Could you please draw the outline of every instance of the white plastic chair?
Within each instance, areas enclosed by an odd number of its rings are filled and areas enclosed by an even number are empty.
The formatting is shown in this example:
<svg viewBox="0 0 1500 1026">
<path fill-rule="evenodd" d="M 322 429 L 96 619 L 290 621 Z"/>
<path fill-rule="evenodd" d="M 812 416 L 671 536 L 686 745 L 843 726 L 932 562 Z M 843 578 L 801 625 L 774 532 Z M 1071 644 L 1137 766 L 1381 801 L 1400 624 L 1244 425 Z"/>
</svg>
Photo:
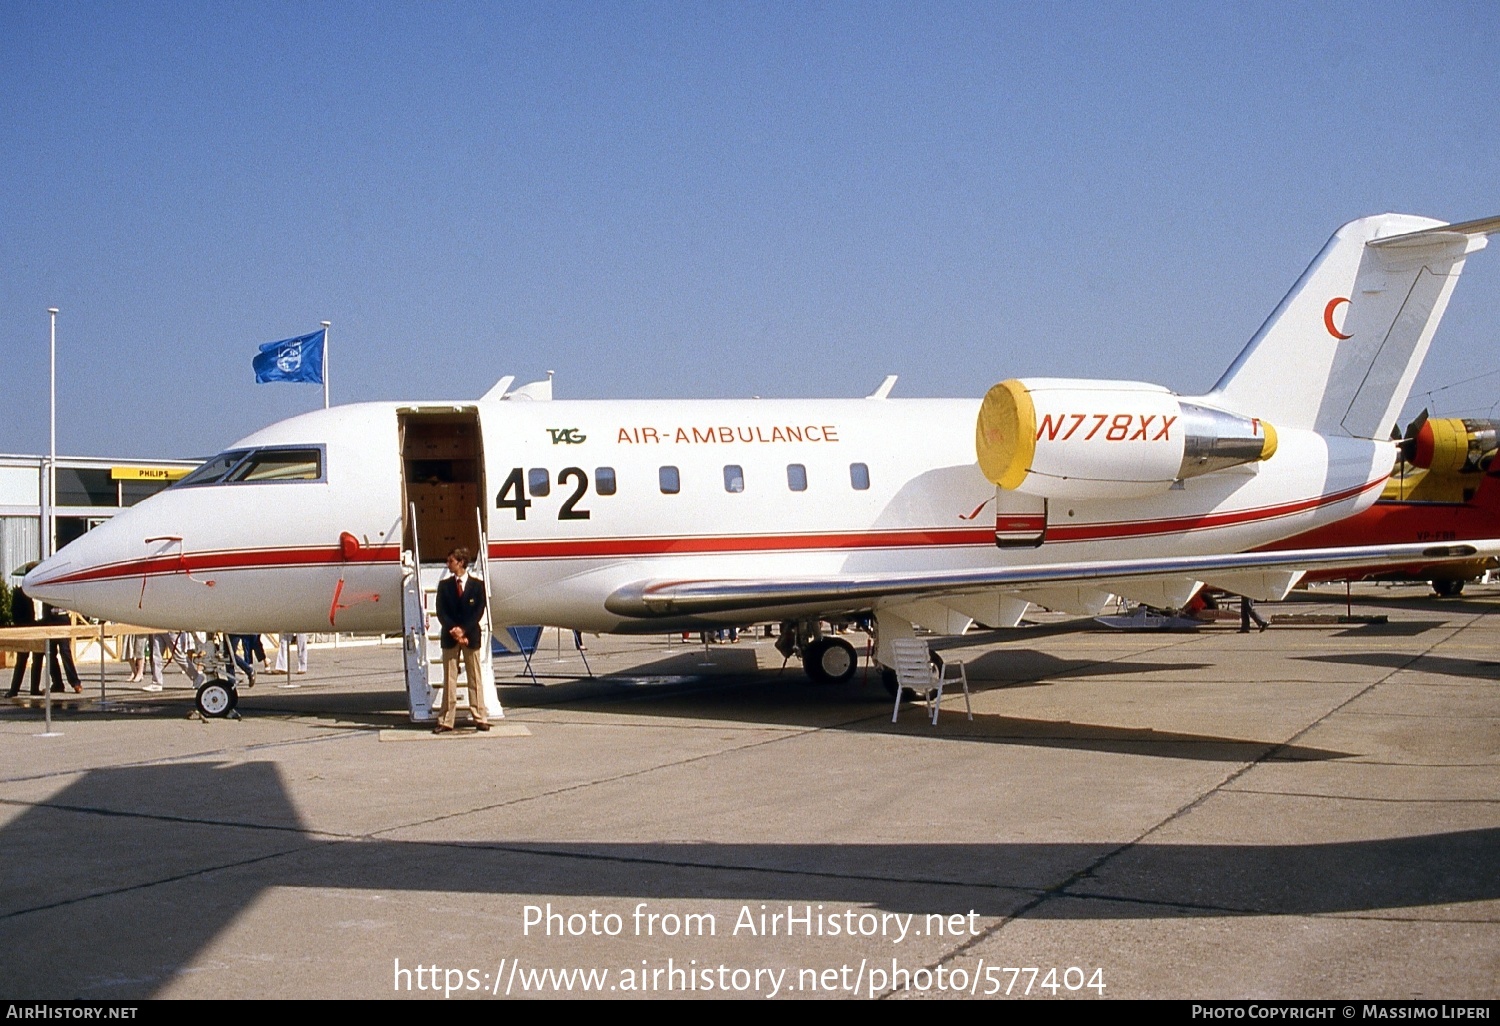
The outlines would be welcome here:
<svg viewBox="0 0 1500 1026">
<path fill-rule="evenodd" d="M 945 661 L 940 671 L 932 665 L 929 647 L 925 641 L 915 638 L 896 638 L 892 644 L 896 662 L 897 690 L 892 718 L 893 723 L 897 722 L 904 692 L 909 689 L 926 705 L 932 726 L 937 724 L 944 684 L 955 681 L 961 683 L 964 692 L 968 719 L 973 720 L 969 689 L 964 663 L 956 660 Z"/>
</svg>

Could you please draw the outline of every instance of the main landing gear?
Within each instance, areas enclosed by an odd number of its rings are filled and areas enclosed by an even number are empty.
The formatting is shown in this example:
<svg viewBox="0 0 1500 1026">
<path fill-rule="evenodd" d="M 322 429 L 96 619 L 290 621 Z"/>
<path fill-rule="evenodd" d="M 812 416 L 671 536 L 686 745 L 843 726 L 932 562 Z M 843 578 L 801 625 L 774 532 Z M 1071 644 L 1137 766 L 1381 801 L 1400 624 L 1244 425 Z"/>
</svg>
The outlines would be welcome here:
<svg viewBox="0 0 1500 1026">
<path fill-rule="evenodd" d="M 207 681 L 199 687 L 196 694 L 195 703 L 200 714 L 206 718 L 216 718 L 233 717 L 238 700 L 238 692 L 233 683 L 218 678 Z"/>
<path fill-rule="evenodd" d="M 858 666 L 858 657 L 853 645 L 841 638 L 819 638 L 803 649 L 802 658 L 805 671 L 814 682 L 822 684 L 834 684 L 846 682 L 854 676 Z"/>
<path fill-rule="evenodd" d="M 851 680 L 858 667 L 858 656 L 853 646 L 843 638 L 822 636 L 821 621 L 788 621 L 782 623 L 776 649 L 788 659 L 795 655 L 800 657 L 805 671 L 812 681 L 819 684 L 837 684 Z"/>
</svg>

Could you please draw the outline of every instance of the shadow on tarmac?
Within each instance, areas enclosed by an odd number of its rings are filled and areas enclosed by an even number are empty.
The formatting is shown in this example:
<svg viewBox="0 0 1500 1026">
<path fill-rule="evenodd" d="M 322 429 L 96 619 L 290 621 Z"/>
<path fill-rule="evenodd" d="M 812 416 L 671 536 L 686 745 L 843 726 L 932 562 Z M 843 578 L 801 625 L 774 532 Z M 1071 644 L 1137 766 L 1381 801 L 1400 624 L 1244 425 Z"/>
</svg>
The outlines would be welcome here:
<svg viewBox="0 0 1500 1026">
<path fill-rule="evenodd" d="M 1430 592 L 1423 594 L 1375 591 L 1366 588 L 1352 594 L 1352 605 L 1356 612 L 1383 609 L 1401 609 L 1438 614 L 1449 617 L 1458 614 L 1477 615 L 1496 612 L 1499 595 L 1490 591 L 1455 597 L 1440 598 Z M 1284 600 L 1284 604 L 1303 603 L 1326 605 L 1342 611 L 1347 603 L 1341 590 L 1324 589 L 1314 593 L 1295 591 Z M 1259 607 L 1263 610 L 1268 607 L 1263 604 Z"/>
<path fill-rule="evenodd" d="M 972 721 L 964 717 L 962 694 L 948 689 L 939 726 L 934 730 L 918 710 L 904 711 L 896 724 L 890 723 L 891 701 L 873 673 L 861 673 L 842 685 L 816 685 L 807 680 L 799 667 L 788 666 L 785 673 L 758 669 L 753 649 L 725 650 L 716 647 L 711 666 L 704 666 L 701 648 L 633 667 L 629 676 L 569 679 L 543 687 L 501 685 L 501 702 L 510 710 L 562 708 L 571 713 L 654 717 L 889 734 L 989 744 L 1105 752 L 1212 762 L 1245 763 L 1271 756 L 1279 760 L 1314 761 L 1349 757 L 1352 753 L 1259 739 L 976 712 Z M 288 691 L 262 685 L 241 691 L 239 711 L 243 716 L 286 716 L 306 720 L 316 730 L 428 729 L 409 722 L 402 693 L 387 690 L 331 691 L 312 683 Z M 1210 668 L 1208 663 L 1059 658 L 1030 648 L 987 652 L 967 664 L 971 686 L 976 693 L 995 688 L 1047 687 L 1056 681 L 1176 673 Z M 113 709 L 88 711 L 89 716 L 176 719 L 194 715 L 185 690 L 169 699 L 124 697 Z"/>
<path fill-rule="evenodd" d="M 864 904 L 919 915 L 937 908 L 976 908 L 985 916 L 1010 914 L 1027 905 L 1027 918 L 1160 919 L 1232 915 L 1302 915 L 1376 911 L 1500 899 L 1500 829 L 1481 829 L 1365 841 L 1287 845 L 1014 843 L 773 844 L 532 842 L 438 843 L 329 838 L 308 833 L 273 764 L 185 764 L 94 770 L 46 802 L 30 807 L 0 833 L 10 863 L 0 907 L 0 941 L 13 956 L 0 976 L 10 997 L 146 997 L 157 993 L 270 887 L 567 896 L 619 899 L 622 914 L 636 901 L 742 901 L 747 893 L 762 902 Z"/>
<path fill-rule="evenodd" d="M 633 667 L 630 678 L 610 678 L 505 691 L 502 698 L 510 709 L 564 707 L 571 712 L 605 714 L 619 711 L 625 701 L 632 715 L 910 735 L 993 744 L 1138 754 L 1154 757 L 1242 763 L 1262 758 L 1273 751 L 1278 760 L 1312 761 L 1345 758 L 1353 753 L 1262 740 L 976 712 L 972 721 L 965 718 L 962 693 L 948 689 L 939 727 L 935 732 L 918 710 L 905 711 L 895 724 L 890 723 L 891 700 L 875 681 L 858 676 L 843 685 L 814 685 L 789 667 L 786 677 L 767 670 L 743 675 L 692 676 L 681 656 Z M 1004 688 L 1046 686 L 1049 678 L 1146 674 L 1202 669 L 1211 664 L 1062 659 L 1029 649 L 985 654 L 967 665 L 974 692 L 982 691 L 997 667 L 1025 676 L 993 685 Z"/>
<path fill-rule="evenodd" d="M 1308 661 L 1409 670 L 1493 682 L 1500 681 L 1500 661 L 1480 661 L 1432 655 L 1413 656 L 1407 653 L 1393 652 L 1360 652 L 1296 657 Z"/>
</svg>

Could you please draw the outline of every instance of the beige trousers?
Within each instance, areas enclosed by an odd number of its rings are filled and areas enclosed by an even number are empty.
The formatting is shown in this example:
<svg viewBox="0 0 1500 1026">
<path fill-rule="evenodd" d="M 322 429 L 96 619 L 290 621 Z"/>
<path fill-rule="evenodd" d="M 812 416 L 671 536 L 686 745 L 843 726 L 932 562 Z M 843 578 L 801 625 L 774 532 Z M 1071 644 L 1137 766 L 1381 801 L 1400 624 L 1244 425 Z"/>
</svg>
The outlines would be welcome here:
<svg viewBox="0 0 1500 1026">
<path fill-rule="evenodd" d="M 455 725 L 457 704 L 457 689 L 458 661 L 461 654 L 464 661 L 464 672 L 468 694 L 470 714 L 474 724 L 489 723 L 483 699 L 479 651 L 460 645 L 443 649 L 443 681 L 444 687 L 443 702 L 439 720 L 440 725 L 451 728 Z"/>
</svg>

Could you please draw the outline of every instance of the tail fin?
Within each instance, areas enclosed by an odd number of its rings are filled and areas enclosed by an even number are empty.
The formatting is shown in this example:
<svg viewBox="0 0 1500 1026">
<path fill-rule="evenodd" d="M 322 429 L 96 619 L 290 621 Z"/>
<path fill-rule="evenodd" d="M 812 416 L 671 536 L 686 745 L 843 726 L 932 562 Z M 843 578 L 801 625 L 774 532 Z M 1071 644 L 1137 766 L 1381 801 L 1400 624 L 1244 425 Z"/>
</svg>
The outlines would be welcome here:
<svg viewBox="0 0 1500 1026">
<path fill-rule="evenodd" d="M 1384 214 L 1353 221 L 1338 230 L 1207 397 L 1218 405 L 1290 427 L 1365 438 L 1382 437 L 1406 399 L 1467 256 L 1485 245 L 1485 235 L 1500 229 L 1500 218 L 1452 225 L 1410 215 Z"/>
</svg>

